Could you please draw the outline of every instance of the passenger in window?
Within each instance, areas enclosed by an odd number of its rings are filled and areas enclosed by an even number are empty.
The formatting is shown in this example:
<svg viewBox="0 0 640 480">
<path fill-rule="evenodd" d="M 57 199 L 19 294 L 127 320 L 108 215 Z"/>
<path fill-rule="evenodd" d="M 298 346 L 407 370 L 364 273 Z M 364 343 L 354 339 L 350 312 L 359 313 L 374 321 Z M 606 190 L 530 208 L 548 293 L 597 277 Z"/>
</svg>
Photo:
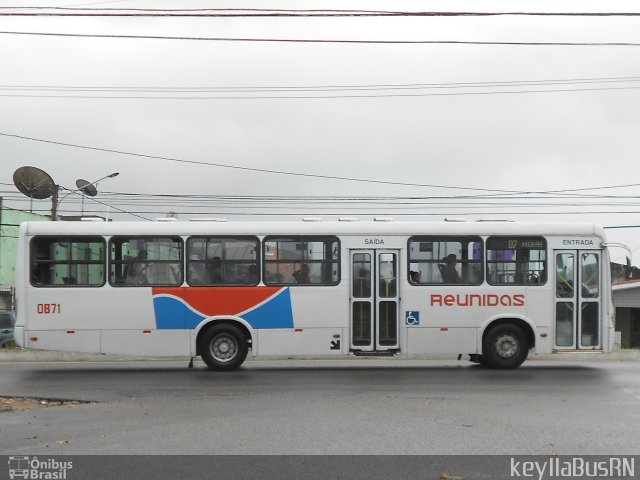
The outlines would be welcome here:
<svg viewBox="0 0 640 480">
<path fill-rule="evenodd" d="M 211 282 L 217 284 L 223 283 L 222 267 L 222 263 L 221 258 L 216 256 L 212 260 L 207 266 Z"/>
<path fill-rule="evenodd" d="M 131 285 L 142 285 L 147 283 L 146 272 L 148 265 L 146 262 L 147 256 L 146 250 L 140 250 L 135 257 L 129 256 L 124 257 L 126 262 L 130 262 L 125 269 L 125 283 Z"/>
<path fill-rule="evenodd" d="M 539 272 L 538 273 L 538 282 L 536 283 L 542 284 L 546 283 L 546 274 L 545 267 L 543 264 Z"/>
<path fill-rule="evenodd" d="M 204 262 L 202 262 L 199 255 L 191 255 L 189 258 L 190 261 L 189 266 L 189 282 L 194 285 L 204 285 L 210 283 L 210 278 L 205 266 Z"/>
<path fill-rule="evenodd" d="M 444 283 L 461 283 L 462 280 L 457 270 L 456 271 L 457 258 L 455 254 L 451 254 L 442 259 L 445 264 L 442 274 Z"/>
<path fill-rule="evenodd" d="M 310 269 L 308 264 L 302 264 L 301 269 L 295 271 L 293 275 L 297 283 L 302 284 L 307 284 L 311 283 L 310 278 Z"/>
<path fill-rule="evenodd" d="M 420 272 L 416 271 L 410 271 L 410 279 L 411 283 L 415 283 L 417 284 L 421 283 L 421 276 Z"/>
<path fill-rule="evenodd" d="M 246 282 L 245 283 L 249 284 L 258 283 L 258 277 L 259 279 L 257 265 L 253 264 L 249 266 L 248 271 L 246 278 Z"/>
</svg>

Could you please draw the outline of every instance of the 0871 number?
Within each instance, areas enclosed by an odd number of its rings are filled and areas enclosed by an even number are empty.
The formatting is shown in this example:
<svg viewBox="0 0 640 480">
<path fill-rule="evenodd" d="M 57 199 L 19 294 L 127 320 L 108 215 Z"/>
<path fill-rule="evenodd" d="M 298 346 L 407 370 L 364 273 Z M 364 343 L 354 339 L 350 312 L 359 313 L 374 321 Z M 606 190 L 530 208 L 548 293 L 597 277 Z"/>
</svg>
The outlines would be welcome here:
<svg viewBox="0 0 640 480">
<path fill-rule="evenodd" d="M 52 303 L 40 303 L 38 304 L 37 305 L 37 313 L 40 314 L 60 314 L 61 312 L 61 306 L 60 304 Z"/>
</svg>

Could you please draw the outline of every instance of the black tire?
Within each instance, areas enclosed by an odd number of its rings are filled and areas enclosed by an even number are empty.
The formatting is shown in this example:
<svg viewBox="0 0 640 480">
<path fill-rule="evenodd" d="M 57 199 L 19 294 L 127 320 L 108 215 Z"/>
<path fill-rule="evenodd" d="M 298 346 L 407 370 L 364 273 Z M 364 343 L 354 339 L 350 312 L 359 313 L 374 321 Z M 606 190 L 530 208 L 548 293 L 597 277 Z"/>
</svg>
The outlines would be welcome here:
<svg viewBox="0 0 640 480">
<path fill-rule="evenodd" d="M 483 340 L 483 351 L 482 358 L 485 365 L 492 368 L 501 369 L 514 369 L 520 366 L 526 359 L 528 355 L 530 347 L 526 335 L 520 327 L 510 324 L 502 324 L 491 329 L 485 336 Z"/>
<path fill-rule="evenodd" d="M 199 353 L 203 360 L 211 370 L 221 371 L 225 371 L 237 369 L 245 361 L 248 351 L 248 343 L 246 338 L 242 331 L 236 326 L 228 324 L 218 324 L 207 329 L 203 334 L 199 342 Z"/>
</svg>

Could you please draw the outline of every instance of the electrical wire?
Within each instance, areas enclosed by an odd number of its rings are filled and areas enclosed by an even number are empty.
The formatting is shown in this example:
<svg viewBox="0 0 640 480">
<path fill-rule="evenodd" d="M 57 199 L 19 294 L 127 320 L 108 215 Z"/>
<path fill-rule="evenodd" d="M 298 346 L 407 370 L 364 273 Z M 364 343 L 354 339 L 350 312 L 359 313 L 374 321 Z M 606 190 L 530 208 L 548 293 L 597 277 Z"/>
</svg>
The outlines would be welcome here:
<svg viewBox="0 0 640 480">
<path fill-rule="evenodd" d="M 640 82 L 640 76 L 616 77 L 562 78 L 530 80 L 501 80 L 469 82 L 415 83 L 393 84 L 344 84 L 322 85 L 285 85 L 221 86 L 186 86 L 182 87 L 160 86 L 90 86 L 68 85 L 0 85 L 0 90 L 73 91 L 104 91 L 111 92 L 115 91 L 148 92 L 174 92 L 233 91 L 246 92 L 247 90 L 260 92 L 265 91 L 311 91 L 324 90 L 328 91 L 343 90 L 380 90 L 442 88 L 468 88 L 525 86 L 586 84 Z"/>
<path fill-rule="evenodd" d="M 489 192 L 493 194 L 506 194 L 510 195 L 517 194 L 546 194 L 569 193 L 575 190 L 570 189 L 543 191 L 527 191 L 492 189 L 480 187 L 466 187 L 446 185 L 412 183 L 404 182 L 398 182 L 359 178 L 317 174 L 312 174 L 299 172 L 276 170 L 225 164 L 151 155 L 98 147 L 61 142 L 0 132 L 0 136 L 17 139 L 74 148 L 112 153 L 150 159 L 172 162 L 224 168 L 255 172 L 281 175 L 334 180 L 402 186 L 424 187 L 457 190 Z M 600 186 L 602 187 L 581 188 L 574 191 L 584 191 L 596 189 L 618 188 L 622 186 Z M 621 187 L 635 186 L 640 184 L 626 184 Z"/>
<path fill-rule="evenodd" d="M 536 201 L 532 198 L 520 197 L 515 201 L 510 197 L 489 201 L 482 199 L 460 201 L 454 198 L 447 200 L 434 200 L 427 197 L 419 199 L 405 199 L 401 197 L 359 198 L 342 198 L 344 199 L 299 196 L 283 198 L 267 196 L 239 197 L 174 195 L 154 196 L 150 194 L 141 194 L 133 196 L 102 192 L 101 195 L 112 204 L 122 205 L 176 207 L 222 205 L 244 208 L 288 208 L 323 208 L 334 205 L 333 209 L 340 209 L 356 207 L 362 209 L 391 209 L 401 207 L 407 209 L 425 209 L 447 207 L 454 209 L 461 208 L 492 208 L 496 209 L 509 208 L 546 208 L 569 207 L 583 208 L 590 207 L 640 207 L 640 202 L 616 201 L 574 201 L 568 202 L 565 197 L 534 197 L 545 201 Z M 14 191 L 0 191 L 7 199 L 14 200 L 23 197 Z M 79 197 L 65 202 L 79 204 L 83 202 Z M 583 200 L 580 196 L 577 200 Z"/>
<path fill-rule="evenodd" d="M 640 86 L 618 86 L 570 88 L 550 88 L 531 90 L 521 90 L 522 86 L 585 85 L 616 83 L 632 83 L 640 81 L 639 77 L 624 77 L 616 79 L 600 79 L 515 82 L 490 82 L 450 84 L 413 84 L 389 86 L 359 85 L 340 87 L 336 86 L 282 87 L 175 87 L 171 88 L 151 87 L 106 87 L 0 86 L 0 92 L 50 92 L 54 94 L 14 93 L 0 94 L 0 97 L 21 98 L 106 99 L 133 100 L 253 100 L 276 99 L 318 99 L 363 98 L 416 97 L 516 94 L 626 90 L 637 90 Z M 406 90 L 426 90 L 488 89 L 498 87 L 514 88 L 514 90 L 503 90 L 433 93 L 388 93 L 363 94 L 359 92 Z M 288 92 L 294 95 L 254 95 L 258 93 L 273 93 L 275 92 Z M 200 96 L 204 93 L 222 93 L 224 96 Z M 300 92 L 320 93 L 320 95 L 300 95 Z M 99 95 L 80 95 L 81 92 L 99 93 Z M 358 92 L 358 94 L 333 94 L 342 92 Z M 159 95 L 167 92 L 175 96 Z M 109 95 L 113 92 L 127 95 Z M 140 92 L 153 95 L 138 95 Z M 240 92 L 241 96 L 231 94 Z"/>
<path fill-rule="evenodd" d="M 130 16 L 151 17 L 164 17 L 168 16 L 185 17 L 482 17 L 505 16 L 582 17 L 633 17 L 640 16 L 640 12 L 560 12 L 494 11 L 396 11 L 374 10 L 324 9 L 276 9 L 254 8 L 215 8 L 181 9 L 125 8 L 88 8 L 68 7 L 27 6 L 23 7 L 0 7 L 0 12 L 4 10 L 22 10 L 16 13 L 0 13 L 1 16 L 57 16 L 66 17 L 70 16 L 85 17 L 89 16 L 112 17 L 126 17 Z M 37 12 L 25 12 L 25 10 L 34 10 Z M 48 9 L 52 12 L 40 12 Z"/>
<path fill-rule="evenodd" d="M 314 201 L 343 202 L 347 201 L 368 202 L 391 201 L 401 201 L 406 202 L 413 201 L 456 200 L 456 201 L 473 199 L 496 200 L 507 199 L 511 200 L 570 199 L 640 199 L 640 195 L 594 195 L 578 193 L 570 196 L 570 192 L 577 192 L 594 190 L 628 188 L 640 186 L 639 184 L 606 185 L 547 191 L 522 191 L 520 196 L 514 194 L 509 196 L 499 195 L 422 195 L 400 196 L 387 195 L 383 196 L 357 196 L 351 195 L 347 196 L 325 195 L 320 196 L 306 195 L 257 195 L 197 194 L 145 193 L 103 191 L 101 193 L 116 197 L 131 198 L 157 198 L 160 202 L 169 199 L 194 199 L 200 201 L 212 200 L 217 201 L 223 201 L 250 200 L 262 202 L 275 201 L 301 201 L 305 200 Z M 1 185 L 14 187 L 13 182 L 0 182 Z M 13 189 L 9 191 L 0 191 L 0 193 L 15 193 Z"/>
<path fill-rule="evenodd" d="M 0 136 L 75 148 L 112 153 L 123 155 L 178 163 L 208 166 L 263 173 L 311 178 L 347 181 L 402 186 L 409 186 L 452 189 L 459 190 L 468 190 L 498 193 L 522 193 L 517 191 L 492 189 L 474 187 L 446 186 L 442 185 L 387 181 L 317 174 L 267 169 L 226 164 L 182 159 L 144 154 L 104 148 L 47 140 L 13 134 L 4 133 L 0 132 Z"/>
<path fill-rule="evenodd" d="M 312 96 L 306 95 L 284 96 L 280 95 L 264 96 L 211 96 L 207 97 L 195 96 L 170 97 L 166 96 L 118 96 L 62 95 L 8 94 L 0 94 L 0 97 L 20 98 L 79 99 L 137 100 L 195 100 L 199 101 L 206 100 L 259 100 L 282 99 L 290 100 L 301 99 L 327 99 L 358 98 L 381 98 L 404 97 L 435 97 L 493 95 L 522 94 L 547 93 L 556 93 L 602 91 L 631 90 L 639 90 L 640 86 L 631 86 L 627 87 L 574 88 L 570 89 L 519 90 L 513 91 L 469 92 L 441 93 L 401 94 L 349 95 L 330 95 Z"/>
<path fill-rule="evenodd" d="M 446 210 L 434 212 L 407 212 L 404 209 L 392 212 L 386 212 L 385 215 L 391 215 L 401 217 L 446 217 L 450 215 L 476 217 L 483 217 L 499 215 L 520 216 L 542 216 L 607 215 L 640 215 L 640 209 L 629 211 L 586 211 L 582 210 L 574 211 L 513 211 L 496 213 L 491 211 L 481 212 L 466 211 L 462 212 L 453 212 Z M 177 212 L 172 212 L 182 215 L 210 215 L 217 216 L 222 215 L 245 216 L 268 216 L 301 217 L 305 216 L 305 212 L 253 212 L 226 210 L 189 210 Z M 353 216 L 364 215 L 368 216 L 375 215 L 375 212 L 365 213 L 355 210 L 344 212 L 337 212 L 330 210 L 311 212 L 315 216 Z M 164 214 L 168 210 L 147 210 L 140 209 L 122 212 L 130 215 L 147 214 Z M 85 208 L 84 213 L 91 213 L 104 214 L 102 210 L 89 210 Z M 73 212 L 75 211 L 64 207 L 59 212 Z M 32 209 L 34 211 L 48 212 L 48 209 Z"/>
<path fill-rule="evenodd" d="M 205 37 L 183 36 L 137 35 L 72 33 L 48 32 L 4 31 L 0 31 L 1 35 L 36 36 L 82 38 L 90 38 L 142 40 L 170 40 L 193 41 L 236 42 L 269 43 L 338 44 L 353 44 L 420 45 L 463 45 L 492 46 L 564 46 L 568 47 L 585 46 L 610 47 L 639 47 L 640 43 L 636 42 L 553 42 L 477 41 L 453 40 L 392 40 L 370 39 L 349 39 L 271 38 L 247 37 Z"/>
</svg>

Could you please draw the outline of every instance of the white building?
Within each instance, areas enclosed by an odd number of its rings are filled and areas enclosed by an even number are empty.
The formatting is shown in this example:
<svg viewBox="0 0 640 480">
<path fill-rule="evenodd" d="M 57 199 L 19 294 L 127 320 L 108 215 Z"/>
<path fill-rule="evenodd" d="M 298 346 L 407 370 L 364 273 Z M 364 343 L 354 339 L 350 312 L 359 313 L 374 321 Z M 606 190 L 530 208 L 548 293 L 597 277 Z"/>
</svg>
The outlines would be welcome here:
<svg viewBox="0 0 640 480">
<path fill-rule="evenodd" d="M 621 336 L 621 348 L 640 348 L 640 281 L 636 280 L 613 285 L 613 302 L 616 308 L 616 332 L 620 332 Z"/>
</svg>

